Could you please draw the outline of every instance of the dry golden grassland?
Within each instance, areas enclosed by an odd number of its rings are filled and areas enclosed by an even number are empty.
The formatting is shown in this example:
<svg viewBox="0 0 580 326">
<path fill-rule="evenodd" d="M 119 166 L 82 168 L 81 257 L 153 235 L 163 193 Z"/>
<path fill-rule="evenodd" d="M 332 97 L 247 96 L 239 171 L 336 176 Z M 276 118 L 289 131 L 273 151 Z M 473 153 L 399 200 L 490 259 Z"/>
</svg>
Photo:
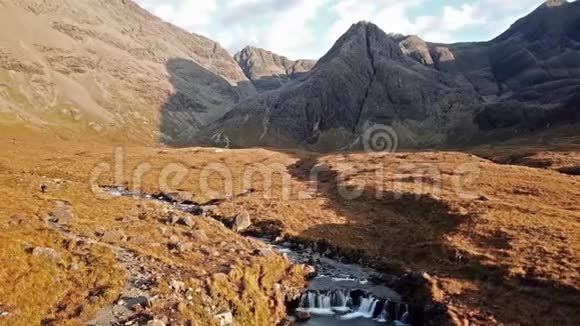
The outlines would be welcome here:
<svg viewBox="0 0 580 326">
<path fill-rule="evenodd" d="M 425 273 L 426 283 L 405 294 L 409 300 L 428 298 L 447 307 L 450 321 L 457 324 L 579 325 L 580 291 L 580 179 L 554 170 L 503 164 L 483 159 L 508 155 L 517 150 L 511 147 L 474 149 L 482 157 L 458 152 L 361 153 L 320 155 L 301 151 L 186 149 L 128 146 L 119 147 L 93 139 L 63 139 L 45 134 L 6 128 L 0 138 L 0 190 L 3 202 L 0 206 L 0 285 L 0 309 L 12 312 L 8 320 L 11 325 L 38 323 L 43 320 L 73 323 L 89 319 L 101 306 L 116 299 L 127 277 L 111 252 L 101 246 L 68 246 L 65 238 L 46 227 L 45 219 L 57 201 L 66 201 L 74 207 L 75 219 L 70 228 L 75 234 L 97 239 L 96 231 L 119 230 L 129 239 L 112 241 L 154 261 L 158 271 L 177 271 L 190 288 L 203 288 L 205 293 L 183 304 L 171 292 L 165 280 L 155 290 L 168 298 L 150 309 L 157 315 L 173 309 L 176 320 L 210 321 L 212 312 L 203 308 L 206 295 L 221 307 L 235 310 L 236 320 L 245 325 L 265 325 L 283 317 L 282 299 L 276 289 L 278 282 L 288 287 L 303 283 L 302 274 L 281 257 L 257 257 L 252 253 L 258 244 L 235 234 L 208 219 L 197 220 L 195 230 L 204 230 L 208 239 L 195 242 L 195 250 L 178 256 L 167 247 L 169 237 L 191 238 L 190 230 L 162 223 L 169 213 L 160 205 L 127 198 L 107 198 L 93 189 L 95 185 L 122 185 L 148 193 L 173 192 L 196 203 L 215 202 L 217 212 L 227 220 L 244 209 L 249 211 L 255 225 L 304 242 L 326 242 L 342 253 L 349 254 L 392 273 Z M 52 247 L 61 254 L 58 262 L 30 255 L 30 247 Z M 558 165 L 578 165 L 576 147 L 556 151 L 569 160 Z M 555 152 L 551 148 L 530 147 L 531 154 Z M 49 185 L 46 193 L 39 191 L 42 184 Z M 251 297 L 254 306 L 246 306 Z"/>
</svg>

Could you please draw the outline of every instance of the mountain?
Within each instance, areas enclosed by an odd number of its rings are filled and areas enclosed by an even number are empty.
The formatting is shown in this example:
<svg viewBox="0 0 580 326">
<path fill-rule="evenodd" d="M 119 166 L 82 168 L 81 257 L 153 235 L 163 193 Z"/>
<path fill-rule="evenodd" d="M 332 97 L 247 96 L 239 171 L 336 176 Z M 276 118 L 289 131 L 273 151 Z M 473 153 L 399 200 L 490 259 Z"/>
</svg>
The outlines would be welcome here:
<svg viewBox="0 0 580 326">
<path fill-rule="evenodd" d="M 294 61 L 266 50 L 249 46 L 234 55 L 234 58 L 243 70 L 246 76 L 253 84 L 259 92 L 263 92 L 278 89 L 288 82 L 302 77 L 317 63 L 313 60 L 298 60 Z"/>
<path fill-rule="evenodd" d="M 538 129 L 554 123 L 570 123 L 576 121 L 578 97 L 580 93 L 580 45 L 579 41 L 580 7 L 579 3 L 569 3 L 563 0 L 548 1 L 528 16 L 519 20 L 507 31 L 490 42 L 455 44 L 448 45 L 428 43 L 414 36 L 402 38 L 399 42 L 406 53 L 420 63 L 446 73 L 462 81 L 470 84 L 484 98 L 485 109 L 477 114 L 476 120 L 480 129 L 487 130 L 510 127 Z"/>
<path fill-rule="evenodd" d="M 278 90 L 244 100 L 222 118 L 208 128 L 203 136 L 218 136 L 235 146 L 303 146 L 325 149 L 353 148 L 360 145 L 360 136 L 378 124 L 392 126 L 402 146 L 462 145 L 484 140 L 516 136 L 524 132 L 548 128 L 562 124 L 575 124 L 578 120 L 578 108 L 580 89 L 580 3 L 553 0 L 545 3 L 529 15 L 519 20 L 506 32 L 489 42 L 446 44 L 429 43 L 415 36 L 388 35 L 371 23 L 361 22 L 353 26 L 313 68 L 303 80 L 285 85 Z"/>
<path fill-rule="evenodd" d="M 190 33 L 162 21 L 128 0 L 99 0 L 85 1 L 63 0 L 0 0 L 0 124 L 26 125 L 61 133 L 91 135 L 131 141 L 179 146 L 224 143 L 234 146 L 296 146 L 331 150 L 361 147 L 362 136 L 382 125 L 391 126 L 401 147 L 461 145 L 506 138 L 577 122 L 580 97 L 580 3 L 550 0 L 517 22 L 504 33 L 489 42 L 446 44 L 431 43 L 416 36 L 388 35 L 371 23 L 362 22 L 352 26 L 318 62 L 306 60 L 293 61 L 265 50 L 247 47 L 233 57 L 217 43 L 202 36 Z"/>
<path fill-rule="evenodd" d="M 190 33 L 164 22 L 127 0 L 100 0 L 88 1 L 66 0 L 1 0 L 0 8 L 0 122 L 23 123 L 53 130 L 91 133 L 102 136 L 109 135 L 119 138 L 128 138 L 136 141 L 181 143 L 198 128 L 214 121 L 231 109 L 243 98 L 255 94 L 255 90 L 235 61 L 219 44 L 202 36 Z"/>
</svg>

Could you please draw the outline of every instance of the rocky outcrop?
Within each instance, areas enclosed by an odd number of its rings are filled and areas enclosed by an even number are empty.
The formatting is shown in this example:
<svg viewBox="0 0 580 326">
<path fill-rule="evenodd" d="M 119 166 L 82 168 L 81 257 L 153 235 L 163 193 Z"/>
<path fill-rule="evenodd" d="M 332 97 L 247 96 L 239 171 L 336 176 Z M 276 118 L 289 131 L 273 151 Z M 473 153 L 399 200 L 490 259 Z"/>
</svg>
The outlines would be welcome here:
<svg viewBox="0 0 580 326">
<path fill-rule="evenodd" d="M 244 72 L 247 78 L 251 80 L 256 89 L 261 92 L 278 89 L 292 80 L 298 79 L 303 76 L 312 69 L 316 62 L 312 60 L 300 60 L 294 61 L 266 50 L 249 46 L 234 55 L 234 57 Z"/>
<path fill-rule="evenodd" d="M 416 36 L 387 35 L 372 23 L 355 24 L 312 69 L 305 79 L 288 84 L 276 91 L 243 101 L 237 107 L 211 126 L 200 138 L 208 139 L 208 135 L 219 135 L 230 140 L 232 146 L 303 146 L 330 150 L 359 147 L 363 141 L 369 141 L 364 132 L 374 131 L 377 125 L 389 125 L 391 132 L 385 136 L 396 139 L 400 146 L 423 146 L 468 144 L 500 134 L 507 137 L 578 121 L 578 95 L 580 87 L 580 3 L 552 0 L 542 5 L 528 16 L 519 20 L 506 32 L 490 42 L 449 44 L 429 43 Z"/>
</svg>

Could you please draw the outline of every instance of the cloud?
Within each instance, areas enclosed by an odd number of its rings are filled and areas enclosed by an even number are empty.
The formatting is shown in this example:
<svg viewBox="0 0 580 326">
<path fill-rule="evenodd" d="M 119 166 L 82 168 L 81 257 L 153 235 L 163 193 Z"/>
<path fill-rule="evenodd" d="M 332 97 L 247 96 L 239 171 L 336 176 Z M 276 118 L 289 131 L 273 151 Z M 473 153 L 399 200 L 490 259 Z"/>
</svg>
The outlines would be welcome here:
<svg viewBox="0 0 580 326">
<path fill-rule="evenodd" d="M 332 45 L 352 24 L 362 20 L 370 21 L 376 24 L 388 33 L 415 34 L 429 41 L 448 42 L 475 40 L 486 40 L 498 35 L 517 19 L 528 13 L 543 2 L 543 0 L 520 0 L 516 1 L 500 0 L 357 0 L 203 0 L 135 0 L 142 6 L 163 19 L 196 33 L 205 35 L 219 42 L 232 53 L 247 45 L 258 46 L 294 58 L 316 58 L 322 56 Z"/>
<path fill-rule="evenodd" d="M 142 7 L 164 20 L 186 29 L 196 32 L 202 30 L 210 24 L 218 8 L 217 0 L 205 0 L 201 1 L 197 0 L 136 0 Z"/>
</svg>

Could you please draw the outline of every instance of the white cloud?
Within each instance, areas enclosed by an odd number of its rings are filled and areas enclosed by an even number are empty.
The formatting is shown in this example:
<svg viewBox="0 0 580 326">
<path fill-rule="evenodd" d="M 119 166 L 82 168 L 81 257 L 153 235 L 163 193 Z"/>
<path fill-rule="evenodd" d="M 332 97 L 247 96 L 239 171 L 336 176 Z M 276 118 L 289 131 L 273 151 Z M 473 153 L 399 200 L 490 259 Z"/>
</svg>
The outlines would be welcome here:
<svg viewBox="0 0 580 326">
<path fill-rule="evenodd" d="M 136 0 L 140 5 L 162 19 L 184 28 L 194 31 L 205 28 L 206 26 L 210 24 L 218 8 L 217 0 L 205 0 L 201 1 L 197 0 L 175 0 L 171 1 L 157 0 Z"/>
<path fill-rule="evenodd" d="M 313 58 L 322 56 L 331 46 L 352 24 L 362 20 L 372 21 L 388 33 L 415 34 L 430 41 L 447 42 L 488 39 L 496 36 L 514 22 L 516 18 L 521 17 L 543 2 L 543 0 L 457 0 L 451 5 L 447 5 L 442 8 L 438 0 L 237 0 L 136 0 L 139 4 L 165 20 L 199 34 L 204 34 L 219 42 L 232 53 L 247 45 L 259 46 L 292 58 L 308 57 Z"/>
</svg>

